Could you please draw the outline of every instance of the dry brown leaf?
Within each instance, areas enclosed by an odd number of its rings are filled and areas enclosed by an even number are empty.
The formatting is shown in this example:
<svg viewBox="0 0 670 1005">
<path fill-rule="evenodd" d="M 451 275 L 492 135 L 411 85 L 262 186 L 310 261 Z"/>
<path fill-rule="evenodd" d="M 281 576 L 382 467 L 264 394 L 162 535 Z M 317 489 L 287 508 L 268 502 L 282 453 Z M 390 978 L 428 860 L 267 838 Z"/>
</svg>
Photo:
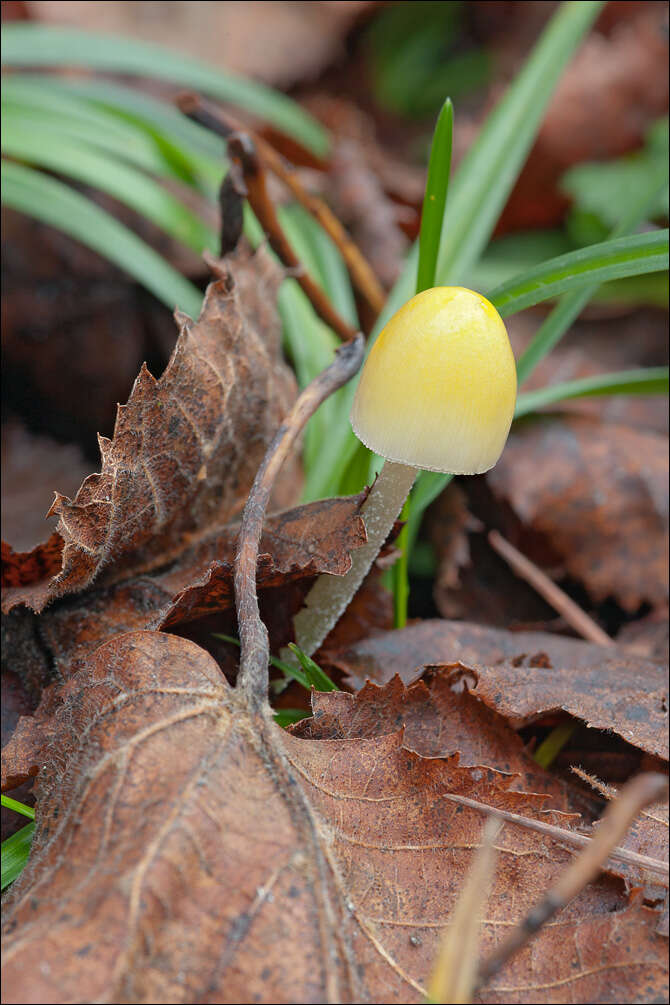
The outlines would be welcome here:
<svg viewBox="0 0 670 1005">
<path fill-rule="evenodd" d="M 517 728 L 547 712 L 563 710 L 594 728 L 611 731 L 647 753 L 668 759 L 667 729 L 668 717 L 667 666 L 632 655 L 627 652 L 539 632 L 513 633 L 461 622 L 426 620 L 399 631 L 389 632 L 361 642 L 331 658 L 332 665 L 345 675 L 345 681 L 358 690 L 367 679 L 383 684 L 397 674 L 408 684 L 422 676 L 424 666 L 459 662 L 475 672 L 470 685 L 473 693 Z"/>
<path fill-rule="evenodd" d="M 613 732 L 643 752 L 668 760 L 668 695 L 667 666 L 639 658 L 622 656 L 611 658 L 607 649 L 598 665 L 576 671 L 574 667 L 536 666 L 532 670 L 506 663 L 491 667 L 475 666 L 477 681 L 472 690 L 484 703 L 500 712 L 516 728 L 540 718 L 545 713 L 561 710 L 582 721 L 590 728 Z"/>
<path fill-rule="evenodd" d="M 141 308 L 143 296 L 119 269 L 64 233 L 2 206 L 2 334 L 3 368 L 8 379 L 2 396 L 17 412 L 38 420 L 43 431 L 89 445 L 97 430 L 107 431 L 113 426 L 116 402 L 124 400 L 143 360 L 152 351 Z M 53 483 L 39 517 L 44 515 L 53 497 Z M 110 211 L 118 215 L 120 207 L 118 201 Z"/>
<path fill-rule="evenodd" d="M 54 485 L 59 485 L 63 491 L 74 494 L 90 469 L 78 447 L 73 444 L 63 444 L 49 437 L 32 435 L 19 421 L 12 420 L 2 425 L 2 501 L 1 512 L 3 541 L 11 541 L 15 549 L 28 550 L 44 539 L 45 529 L 44 517 L 52 502 Z"/>
<path fill-rule="evenodd" d="M 210 657 L 190 642 L 163 634 L 141 632 L 121 636 L 97 650 L 88 679 L 74 678 L 41 790 L 34 852 L 5 909 L 4 1001 L 197 1002 L 422 1001 L 438 944 L 484 826 L 484 815 L 447 799 L 458 792 L 536 819 L 566 819 L 543 811 L 543 797 L 507 791 L 505 778 L 493 770 L 458 767 L 457 758 L 425 758 L 403 746 L 402 730 L 369 739 L 302 740 L 259 717 L 253 721 Z M 665 992 L 666 944 L 654 931 L 657 914 L 625 896 L 618 882 L 604 877 L 580 896 L 495 978 L 479 999 L 485 1002 L 614 1001 L 655 1001 Z M 545 891 L 572 854 L 550 839 L 508 823 L 497 840 L 499 864 L 483 928 L 483 952 Z"/>
<path fill-rule="evenodd" d="M 230 276 L 223 275 L 209 286 L 198 323 L 179 315 L 180 334 L 168 366 L 158 380 L 143 365 L 126 405 L 119 406 L 113 439 L 99 438 L 103 470 L 85 479 L 73 501 L 58 492 L 48 515 L 58 515 L 57 533 L 62 539 L 62 568 L 55 576 L 29 580 L 39 572 L 43 549 L 39 548 L 25 556 L 13 556 L 12 575 L 5 596 L 5 611 L 23 602 L 38 611 L 55 598 L 86 588 L 107 565 L 132 562 L 134 568 L 179 552 L 191 535 L 201 533 L 212 525 L 222 525 L 241 507 L 263 454 L 295 392 L 295 380 L 279 353 L 279 326 L 275 306 L 280 275 L 267 256 L 240 251 L 230 266 Z M 17 568 L 22 571 L 21 586 L 16 586 Z M 53 537 L 48 555 L 53 566 Z"/>
<path fill-rule="evenodd" d="M 54 675 L 66 680 L 79 671 L 99 644 L 123 632 L 148 628 L 180 630 L 212 614 L 217 616 L 203 622 L 200 636 L 206 645 L 212 632 L 234 631 L 233 563 L 239 528 L 234 525 L 186 550 L 175 563 L 143 575 L 129 574 L 120 580 L 111 573 L 93 588 L 48 608 L 39 615 L 17 610 L 5 618 L 6 656 L 14 671 L 31 684 L 30 691 L 36 702 L 41 690 Z M 359 496 L 319 501 L 268 518 L 262 537 L 258 569 L 259 602 L 275 651 L 292 639 L 291 621 L 317 574 L 344 574 L 350 566 L 349 552 L 364 543 L 365 535 L 359 511 L 365 494 Z M 51 719 L 61 699 L 56 688 L 48 687 L 34 715 L 21 717 L 15 732 L 13 721 L 9 737 L 3 734 L 2 789 L 10 789 L 36 773 L 52 730 Z"/>
<path fill-rule="evenodd" d="M 355 695 L 340 691 L 331 695 L 314 693 L 312 697 L 313 717 L 300 722 L 290 729 L 293 734 L 314 739 L 323 739 L 383 736 L 402 727 L 404 731 L 404 745 L 424 757 L 448 757 L 458 754 L 461 767 L 484 766 L 514 775 L 510 787 L 519 791 L 544 793 L 550 796 L 552 807 L 566 813 L 578 812 L 596 816 L 598 801 L 589 801 L 581 791 L 542 769 L 524 750 L 522 740 L 503 718 L 472 695 L 460 667 L 431 669 L 425 672 L 421 680 L 407 688 L 397 675 L 382 687 L 368 683 Z"/>
<path fill-rule="evenodd" d="M 499 464 L 486 477 L 498 500 L 508 502 L 527 532 L 542 539 L 569 576 L 583 583 L 596 602 L 613 596 L 627 611 L 636 611 L 644 601 L 656 605 L 668 603 L 668 464 L 667 439 L 657 434 L 575 417 L 557 420 L 544 417 L 515 426 Z"/>
</svg>

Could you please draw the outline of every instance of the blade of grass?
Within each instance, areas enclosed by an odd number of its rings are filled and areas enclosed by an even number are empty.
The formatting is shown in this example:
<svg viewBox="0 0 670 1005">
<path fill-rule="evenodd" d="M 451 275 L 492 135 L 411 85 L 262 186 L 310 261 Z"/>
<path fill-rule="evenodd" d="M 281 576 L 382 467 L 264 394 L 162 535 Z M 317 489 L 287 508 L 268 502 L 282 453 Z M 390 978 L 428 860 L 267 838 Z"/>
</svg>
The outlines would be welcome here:
<svg viewBox="0 0 670 1005">
<path fill-rule="evenodd" d="M 317 122 L 289 98 L 261 84 L 214 68 L 178 52 L 132 38 L 103 35 L 69 28 L 36 24 L 12 23 L 2 27 L 2 63 L 6 66 L 54 66 L 63 64 L 164 79 L 171 84 L 195 88 L 203 93 L 238 106 L 269 122 L 319 155 L 325 155 L 328 147 L 328 135 Z"/>
<path fill-rule="evenodd" d="M 306 675 L 296 668 L 273 656 L 270 656 L 270 664 L 276 669 L 283 673 L 286 679 L 294 680 L 307 690 L 311 690 L 311 683 Z M 212 633 L 213 637 L 234 645 L 240 648 L 240 642 L 238 638 L 221 633 Z"/>
<path fill-rule="evenodd" d="M 554 761 L 559 753 L 568 742 L 580 723 L 576 720 L 570 718 L 553 729 L 538 747 L 532 758 L 543 768 L 548 769 Z"/>
<path fill-rule="evenodd" d="M 568 291 L 614 279 L 660 271 L 668 268 L 668 230 L 662 230 L 625 237 L 596 244 L 558 257 L 533 268 L 492 291 L 488 297 L 501 315 L 505 317 Z"/>
<path fill-rule="evenodd" d="M 73 96 L 96 108 L 103 108 L 123 120 L 140 125 L 145 129 L 149 129 L 174 142 L 187 152 L 210 159 L 214 163 L 219 164 L 224 156 L 225 144 L 221 138 L 181 113 L 170 101 L 162 101 L 138 89 L 104 79 L 89 77 L 74 78 L 48 75 L 49 86 L 54 82 L 60 92 Z M 45 74 L 32 76 L 21 73 L 21 79 L 44 80 Z"/>
<path fill-rule="evenodd" d="M 518 395 L 515 418 L 521 417 L 544 407 L 568 399 L 589 396 L 619 394 L 667 394 L 669 386 L 668 367 L 656 367 L 602 374 L 548 386 Z"/>
<path fill-rule="evenodd" d="M 274 712 L 274 719 L 277 724 L 283 728 L 287 727 L 310 716 L 311 712 L 301 709 L 282 708 Z"/>
<path fill-rule="evenodd" d="M 46 124 L 52 131 L 57 130 L 64 136 L 110 152 L 162 177 L 181 178 L 162 154 L 154 139 L 143 130 L 106 111 L 62 90 L 56 82 L 55 87 L 50 77 L 24 79 L 22 74 L 3 79 L 2 94 L 3 127 L 7 116 L 17 117 L 26 128 L 30 125 L 37 134 Z"/>
<path fill-rule="evenodd" d="M 2 891 L 19 876 L 24 868 L 29 855 L 36 824 L 31 822 L 2 842 L 1 873 L 1 885 Z"/>
<path fill-rule="evenodd" d="M 91 78 L 69 78 L 44 74 L 32 77 L 21 73 L 21 80 L 47 80 L 50 87 L 59 97 L 77 101 L 79 107 L 95 114 L 100 112 L 113 121 L 131 128 L 151 141 L 162 160 L 176 176 L 215 200 L 226 164 L 225 145 L 222 139 L 184 116 L 172 105 L 152 97 L 138 90 L 117 83 Z"/>
<path fill-rule="evenodd" d="M 531 342 L 517 362 L 517 376 L 520 384 L 527 380 L 537 365 L 560 340 L 598 289 L 598 283 L 564 295 L 535 335 Z M 650 208 L 655 202 L 659 193 L 667 184 L 666 172 L 660 166 L 651 175 L 647 188 L 634 195 L 626 211 L 617 225 L 610 234 L 610 239 L 615 239 L 631 231 L 644 220 Z"/>
<path fill-rule="evenodd" d="M 10 809 L 32 820 L 35 820 L 35 812 L 34 808 L 27 805 L 4 794 L 1 794 L 1 803 L 3 807 Z"/>
<path fill-rule="evenodd" d="M 324 692 L 337 691 L 337 686 L 332 682 L 328 676 L 311 657 L 304 653 L 298 646 L 293 643 L 289 643 L 288 647 L 294 654 L 300 663 L 307 678 L 312 686 L 318 691 Z"/>
<path fill-rule="evenodd" d="M 442 228 L 450 177 L 453 130 L 453 106 L 450 98 L 446 98 L 437 120 L 432 141 L 420 227 L 416 293 L 430 288 L 435 284 L 435 280 Z"/>
<path fill-rule="evenodd" d="M 28 167 L 2 160 L 2 203 L 59 229 L 110 260 L 142 284 L 170 309 L 177 307 L 197 319 L 202 301 L 202 293 L 137 236 L 92 202 L 60 182 Z"/>
<path fill-rule="evenodd" d="M 217 236 L 190 209 L 153 179 L 107 151 L 99 150 L 63 135 L 58 127 L 53 127 L 46 121 L 40 122 L 37 131 L 33 120 L 23 121 L 13 112 L 4 114 L 2 122 L 2 151 L 11 156 L 60 173 L 104 191 L 151 221 L 168 234 L 200 254 L 208 247 L 212 252 L 217 246 Z"/>
<path fill-rule="evenodd" d="M 551 19 L 522 69 L 490 116 L 460 165 L 452 181 L 450 202 L 444 216 L 437 270 L 438 284 L 453 285 L 464 279 L 468 271 L 484 250 L 533 142 L 557 83 L 566 65 L 603 6 L 602 0 L 563 4 Z M 415 284 L 418 250 L 416 244 L 376 326 L 378 331 L 389 316 L 411 297 Z"/>
<path fill-rule="evenodd" d="M 419 242 L 419 254 L 416 289 L 417 294 L 434 286 L 439 249 L 450 178 L 453 129 L 453 104 L 447 97 L 438 116 L 432 141 L 422 213 Z M 398 537 L 396 544 L 400 554 L 392 570 L 392 583 L 394 602 L 394 628 L 402 628 L 406 625 L 410 590 L 408 577 L 409 547 L 407 525 L 411 507 L 410 496 L 403 505 L 400 519 L 406 522 Z"/>
</svg>

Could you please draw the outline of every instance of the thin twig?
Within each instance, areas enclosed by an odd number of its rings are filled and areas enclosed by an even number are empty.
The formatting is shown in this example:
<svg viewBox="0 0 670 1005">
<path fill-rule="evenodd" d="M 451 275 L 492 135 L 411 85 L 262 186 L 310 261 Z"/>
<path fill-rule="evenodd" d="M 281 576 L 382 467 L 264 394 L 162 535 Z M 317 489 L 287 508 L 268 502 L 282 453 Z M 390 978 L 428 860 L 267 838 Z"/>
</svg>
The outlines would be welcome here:
<svg viewBox="0 0 670 1005">
<path fill-rule="evenodd" d="M 338 248 L 346 265 L 355 288 L 371 309 L 375 316 L 382 310 L 387 296 L 370 265 L 333 212 L 323 200 L 305 190 L 298 176 L 276 150 L 260 136 L 253 134 L 253 140 L 263 162 L 286 186 L 293 194 L 299 203 L 316 219 Z M 234 133 L 245 131 L 243 126 L 212 103 L 191 92 L 178 96 L 177 103 L 181 111 L 190 118 L 226 139 Z"/>
<path fill-rule="evenodd" d="M 636 817 L 644 807 L 663 798 L 667 798 L 669 780 L 662 774 L 648 773 L 637 776 L 623 787 L 619 796 L 609 804 L 598 826 L 594 837 L 586 848 L 561 874 L 556 883 L 526 917 L 496 948 L 479 966 L 477 990 L 495 975 L 510 958 L 526 945 L 551 917 L 563 908 L 597 876 L 616 845 L 623 838 Z"/>
<path fill-rule="evenodd" d="M 488 535 L 489 542 L 495 551 L 509 564 L 513 571 L 531 585 L 564 619 L 573 628 L 585 639 L 603 646 L 612 646 L 616 643 L 558 586 L 530 560 L 520 552 L 496 530 L 491 530 Z"/>
<path fill-rule="evenodd" d="M 332 364 L 316 377 L 301 393 L 273 439 L 258 470 L 243 513 L 235 562 L 234 584 L 241 651 L 238 687 L 245 695 L 249 708 L 258 711 L 267 703 L 269 653 L 269 643 L 266 629 L 260 617 L 256 587 L 256 570 L 261 532 L 266 508 L 277 473 L 303 427 L 322 402 L 355 375 L 363 362 L 365 343 L 362 334 L 358 333 L 354 338 L 340 346 Z"/>
<path fill-rule="evenodd" d="M 494 807 L 467 797 L 444 792 L 443 798 L 480 811 L 496 818 L 516 824 L 526 829 L 538 832 L 558 841 L 577 847 L 586 848 L 592 843 L 593 838 L 553 825 Z M 614 846 L 607 855 L 609 859 L 626 863 L 668 878 L 669 873 L 669 863 Z"/>
<path fill-rule="evenodd" d="M 274 205 L 267 192 L 265 172 L 250 135 L 246 133 L 235 133 L 228 138 L 228 151 L 231 162 L 231 170 L 237 169 L 245 187 L 248 201 L 267 236 L 270 245 L 283 263 L 293 270 L 293 274 L 319 316 L 344 341 L 348 341 L 356 335 L 356 330 L 344 320 L 335 309 L 321 287 L 311 278 L 295 253 L 282 228 L 276 213 Z"/>
</svg>

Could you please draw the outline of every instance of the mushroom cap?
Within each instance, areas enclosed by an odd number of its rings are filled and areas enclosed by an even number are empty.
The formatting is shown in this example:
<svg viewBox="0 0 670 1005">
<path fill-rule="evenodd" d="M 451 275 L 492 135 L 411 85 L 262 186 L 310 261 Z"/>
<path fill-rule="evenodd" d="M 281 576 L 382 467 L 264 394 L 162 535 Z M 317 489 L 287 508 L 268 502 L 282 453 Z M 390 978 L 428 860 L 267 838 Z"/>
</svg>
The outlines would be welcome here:
<svg viewBox="0 0 670 1005">
<path fill-rule="evenodd" d="M 485 472 L 495 464 L 504 448 L 513 416 L 516 397 L 516 366 L 504 323 L 495 308 L 480 294 L 461 287 L 436 287 L 415 295 L 388 321 L 369 353 L 360 378 L 350 417 L 356 436 L 374 452 L 390 460 L 423 469 L 458 474 L 473 474 Z"/>
</svg>

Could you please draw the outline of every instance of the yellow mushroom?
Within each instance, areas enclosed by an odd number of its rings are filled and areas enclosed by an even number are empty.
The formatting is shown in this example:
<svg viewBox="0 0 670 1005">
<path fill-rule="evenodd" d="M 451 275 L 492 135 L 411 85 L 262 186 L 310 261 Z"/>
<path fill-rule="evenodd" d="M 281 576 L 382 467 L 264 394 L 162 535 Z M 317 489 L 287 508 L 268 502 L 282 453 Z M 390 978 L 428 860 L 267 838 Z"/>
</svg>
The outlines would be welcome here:
<svg viewBox="0 0 670 1005">
<path fill-rule="evenodd" d="M 401 509 L 419 469 L 458 474 L 475 474 L 487 471 L 497 462 L 506 441 L 514 413 L 516 394 L 516 372 L 514 358 L 503 321 L 493 306 L 481 294 L 459 287 L 436 287 L 417 294 L 390 319 L 371 349 L 360 378 L 351 413 L 351 424 L 360 441 L 387 460 L 362 509 L 368 539 L 366 544 L 352 553 L 352 568 L 343 578 L 323 574 L 316 582 L 294 622 L 297 643 L 307 654 L 314 651 L 343 613 L 372 564 Z"/>
</svg>

